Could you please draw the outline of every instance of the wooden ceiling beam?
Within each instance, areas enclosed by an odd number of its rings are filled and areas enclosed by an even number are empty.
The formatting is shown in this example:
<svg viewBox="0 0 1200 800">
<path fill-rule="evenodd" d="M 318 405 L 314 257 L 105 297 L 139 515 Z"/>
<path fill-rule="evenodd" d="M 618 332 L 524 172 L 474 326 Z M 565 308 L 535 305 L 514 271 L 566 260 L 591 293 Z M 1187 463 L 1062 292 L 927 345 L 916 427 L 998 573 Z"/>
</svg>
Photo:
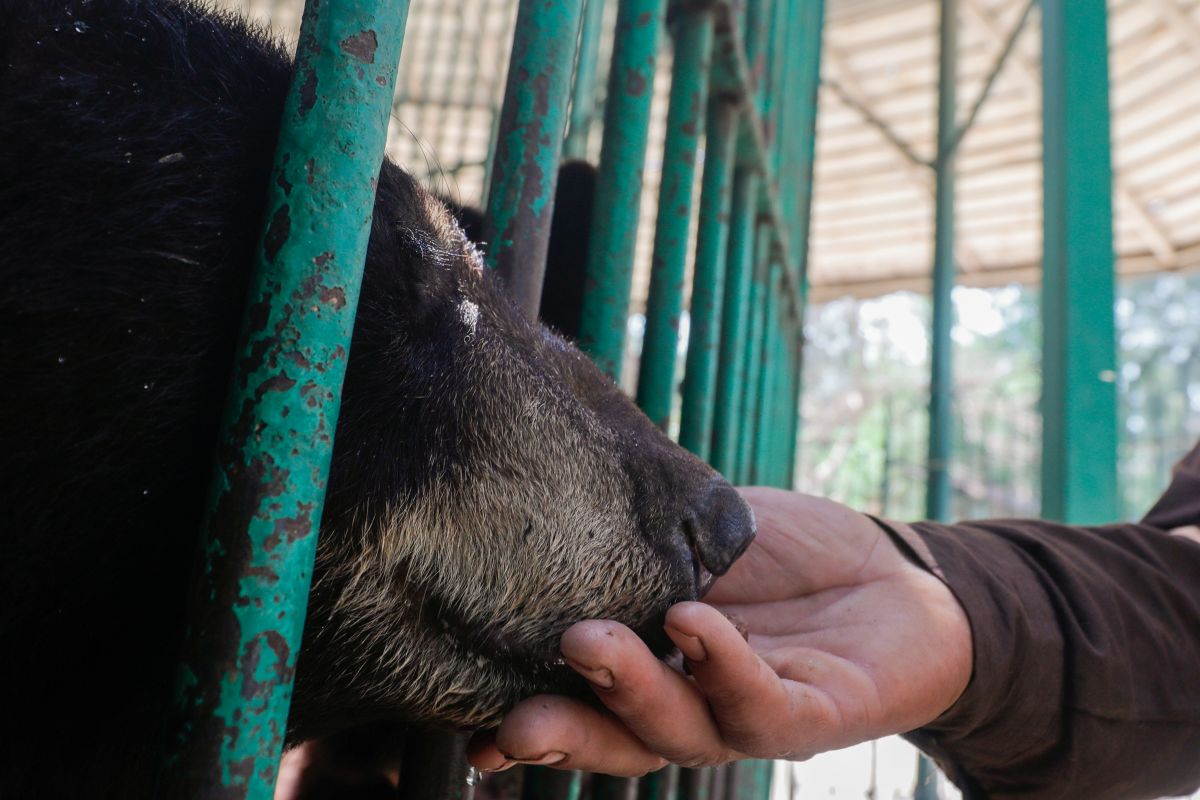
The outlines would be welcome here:
<svg viewBox="0 0 1200 800">
<path fill-rule="evenodd" d="M 887 126 L 887 122 L 873 112 L 854 73 L 850 68 L 845 57 L 836 48 L 826 44 L 824 68 L 828 80 L 837 84 L 843 91 L 834 93 L 842 102 L 856 112 L 864 115 L 864 122 L 877 131 L 899 169 L 908 181 L 919 187 L 932 203 L 935 188 L 933 172 L 929 162 L 922 159 L 913 152 L 910 147 L 902 147 L 900 139 Z M 961 237 L 955 251 L 963 271 L 973 271 L 980 268 L 981 262 L 977 255 Z M 854 105 L 846 101 L 848 97 L 858 98 Z"/>
</svg>

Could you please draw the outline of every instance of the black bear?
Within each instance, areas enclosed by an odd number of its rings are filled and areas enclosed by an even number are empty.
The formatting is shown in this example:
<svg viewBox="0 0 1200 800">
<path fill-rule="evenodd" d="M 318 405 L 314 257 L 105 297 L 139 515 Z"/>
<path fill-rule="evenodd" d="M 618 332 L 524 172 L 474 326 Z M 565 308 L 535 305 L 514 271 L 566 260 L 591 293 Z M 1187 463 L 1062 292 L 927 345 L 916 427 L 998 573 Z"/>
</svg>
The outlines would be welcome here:
<svg viewBox="0 0 1200 800">
<path fill-rule="evenodd" d="M 5 797 L 147 797 L 182 628 L 183 607 L 221 405 L 262 218 L 266 184 L 291 65 L 277 44 L 239 19 L 174 0 L 0 0 L 0 614 L 4 641 L 0 794 Z M 568 340 L 520 316 L 443 206 L 390 162 L 381 166 L 367 265 L 346 380 L 288 735 L 293 742 L 380 720 L 465 727 L 487 726 L 519 698 L 541 691 L 579 691 L 571 671 L 556 662 L 558 636 L 573 621 L 594 616 L 621 619 L 665 651 L 658 623 L 669 604 L 695 596 L 742 551 L 754 531 L 748 508 L 717 474 L 667 440 Z"/>
</svg>

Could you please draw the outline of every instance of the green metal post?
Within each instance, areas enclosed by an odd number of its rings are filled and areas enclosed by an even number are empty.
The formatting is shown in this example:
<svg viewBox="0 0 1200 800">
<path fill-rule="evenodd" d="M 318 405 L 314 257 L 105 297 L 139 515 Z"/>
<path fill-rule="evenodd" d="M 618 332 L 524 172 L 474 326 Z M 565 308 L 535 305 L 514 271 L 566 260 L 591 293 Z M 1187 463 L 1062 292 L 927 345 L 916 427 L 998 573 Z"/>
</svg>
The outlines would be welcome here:
<svg viewBox="0 0 1200 800">
<path fill-rule="evenodd" d="M 713 467 L 726 476 L 734 477 L 744 413 L 742 402 L 744 385 L 747 379 L 745 355 L 745 343 L 750 315 L 750 285 L 755 256 L 755 239 L 759 185 L 759 175 L 751 169 L 740 167 L 735 171 L 730 231 L 728 262 L 726 271 L 716 398 L 714 413 L 711 461 Z"/>
<path fill-rule="evenodd" d="M 1047 518 L 1079 524 L 1109 522 L 1118 518 L 1115 325 L 1107 18 L 1105 0 L 1043 0 L 1043 134 L 1044 168 L 1043 351 L 1042 514 Z"/>
<path fill-rule="evenodd" d="M 521 0 L 518 10 L 505 93 L 496 141 L 484 230 L 487 264 L 499 271 L 512 296 L 530 318 L 535 318 L 539 305 L 566 114 L 566 109 L 583 0 Z"/>
<path fill-rule="evenodd" d="M 695 177 L 697 150 L 703 131 L 713 37 L 713 20 L 711 8 L 682 7 L 671 25 L 675 46 L 662 175 L 658 204 L 645 329 L 637 388 L 637 402 L 650 419 L 664 431 L 669 427 L 675 389 L 675 371 Z"/>
<path fill-rule="evenodd" d="M 605 122 L 592 218 L 587 268 L 587 287 L 581 314 L 579 345 L 605 373 L 619 382 L 623 358 L 651 103 L 664 0 L 619 0 L 612 62 L 605 105 Z"/>
<path fill-rule="evenodd" d="M 281 752 L 303 624 L 351 334 L 353 328 L 408 3 L 360 1 L 337 5 L 311 3 L 305 10 L 294 75 L 284 112 L 267 206 L 267 220 L 240 336 L 240 357 L 229 389 L 191 593 L 186 641 L 158 792 L 172 798 L 271 798 Z"/>
<path fill-rule="evenodd" d="M 932 285 L 931 365 L 926 497 L 926 518 L 945 521 L 950 515 L 950 463 L 953 450 L 952 399 L 953 395 L 952 342 L 953 307 L 952 294 L 956 270 L 954 251 L 955 229 L 955 164 L 957 56 L 957 0 L 941 0 L 938 117 L 938 152 L 936 164 L 935 233 Z"/>
<path fill-rule="evenodd" d="M 586 0 L 578 53 L 573 81 L 572 101 L 568 132 L 563 145 L 563 155 L 568 158 L 582 159 L 587 157 L 587 146 L 592 123 L 596 113 L 597 64 L 604 17 L 605 0 Z"/>
<path fill-rule="evenodd" d="M 731 188 L 738 115 L 737 104 L 724 96 L 714 96 L 709 99 L 706 126 L 707 131 L 696 259 L 693 281 L 688 351 L 686 361 L 681 417 L 680 444 L 706 461 L 710 450 L 718 348 L 731 198 Z"/>
<path fill-rule="evenodd" d="M 744 386 L 743 412 L 744 426 L 739 444 L 738 463 L 733 480 L 740 484 L 747 484 L 753 481 L 753 459 L 758 427 L 762 424 L 757 415 L 758 403 L 758 376 L 764 367 L 762 343 L 765 317 L 766 284 L 770 261 L 773 257 L 770 225 L 761 221 L 756 239 L 757 251 L 750 289 L 750 301 L 751 317 L 745 339 L 746 379 Z"/>
</svg>

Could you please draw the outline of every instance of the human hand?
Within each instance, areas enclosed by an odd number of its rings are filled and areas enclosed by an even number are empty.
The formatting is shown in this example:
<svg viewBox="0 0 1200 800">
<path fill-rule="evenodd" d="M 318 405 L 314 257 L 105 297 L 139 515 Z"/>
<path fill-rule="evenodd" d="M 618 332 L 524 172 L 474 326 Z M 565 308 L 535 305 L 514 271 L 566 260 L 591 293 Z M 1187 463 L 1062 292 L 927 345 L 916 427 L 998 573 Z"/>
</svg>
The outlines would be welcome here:
<svg viewBox="0 0 1200 800">
<path fill-rule="evenodd" d="M 615 621 L 584 621 L 568 629 L 561 640 L 562 655 L 592 686 L 607 712 L 568 697 L 540 695 L 517 704 L 496 731 L 477 734 L 470 749 L 470 762 L 482 770 L 498 770 L 516 763 L 537 763 L 623 776 L 637 776 L 671 763 L 704 767 L 747 757 L 797 759 L 925 725 L 949 708 L 965 689 L 972 671 L 971 633 L 965 613 L 946 585 L 909 561 L 872 520 L 836 503 L 783 490 L 752 488 L 741 491 L 756 513 L 759 534 L 743 557 L 718 581 L 703 602 L 681 603 L 668 610 L 665 630 L 687 659 L 690 679 L 658 660 L 632 631 Z M 748 641 L 730 619 L 748 631 Z"/>
</svg>

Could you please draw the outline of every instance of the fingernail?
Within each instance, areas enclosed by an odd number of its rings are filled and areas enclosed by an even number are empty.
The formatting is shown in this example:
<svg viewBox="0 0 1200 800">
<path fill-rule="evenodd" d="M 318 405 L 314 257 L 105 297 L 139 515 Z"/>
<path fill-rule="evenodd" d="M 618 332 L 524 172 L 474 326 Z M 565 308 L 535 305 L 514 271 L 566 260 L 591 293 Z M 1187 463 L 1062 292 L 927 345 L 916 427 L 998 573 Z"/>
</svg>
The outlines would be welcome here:
<svg viewBox="0 0 1200 800">
<path fill-rule="evenodd" d="M 603 667 L 595 668 L 584 665 L 570 659 L 563 658 L 565 662 L 584 677 L 593 685 L 600 689 L 607 691 L 612 690 L 615 682 L 612 672 L 607 668 Z"/>
<path fill-rule="evenodd" d="M 495 767 L 479 769 L 481 772 L 490 773 L 495 773 L 504 771 L 516 765 L 517 762 L 513 760 L 506 760 L 500 765 Z"/>
<path fill-rule="evenodd" d="M 707 654 L 701 640 L 697 637 L 686 634 L 669 626 L 664 626 L 665 632 L 688 660 L 694 663 L 705 662 Z"/>
<path fill-rule="evenodd" d="M 567 758 L 567 754 L 556 751 L 551 751 L 540 757 L 534 758 L 516 759 L 521 763 L 526 765 L 547 766 L 554 765 L 562 762 Z"/>
</svg>

